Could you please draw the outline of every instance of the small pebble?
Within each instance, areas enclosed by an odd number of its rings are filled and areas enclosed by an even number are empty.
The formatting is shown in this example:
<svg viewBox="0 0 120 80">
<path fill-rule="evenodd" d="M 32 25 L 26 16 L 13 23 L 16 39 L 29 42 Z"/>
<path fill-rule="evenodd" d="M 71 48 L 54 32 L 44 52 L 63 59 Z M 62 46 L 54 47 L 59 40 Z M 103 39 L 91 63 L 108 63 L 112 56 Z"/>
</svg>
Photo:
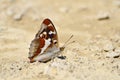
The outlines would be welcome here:
<svg viewBox="0 0 120 80">
<path fill-rule="evenodd" d="M 104 51 L 107 52 L 108 52 L 114 49 L 113 45 L 111 44 L 113 43 L 105 43 L 107 44 L 103 46 Z"/>
<path fill-rule="evenodd" d="M 106 58 L 118 58 L 120 55 L 120 53 L 112 52 L 108 52 L 106 56 Z"/>
<path fill-rule="evenodd" d="M 24 14 L 17 14 L 13 16 L 13 19 L 17 21 L 20 21 L 22 19 L 23 15 Z"/>
<path fill-rule="evenodd" d="M 109 13 L 99 13 L 97 18 L 100 22 L 102 20 L 106 20 L 110 19 Z"/>
</svg>

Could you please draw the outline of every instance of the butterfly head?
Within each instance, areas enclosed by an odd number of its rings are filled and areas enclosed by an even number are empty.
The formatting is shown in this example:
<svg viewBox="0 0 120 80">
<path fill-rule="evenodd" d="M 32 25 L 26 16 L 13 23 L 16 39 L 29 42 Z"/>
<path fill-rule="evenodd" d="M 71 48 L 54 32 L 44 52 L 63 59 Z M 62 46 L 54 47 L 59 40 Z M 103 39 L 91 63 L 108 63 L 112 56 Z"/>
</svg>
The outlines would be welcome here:
<svg viewBox="0 0 120 80">
<path fill-rule="evenodd" d="M 62 51 L 66 48 L 64 46 L 62 47 L 60 47 L 60 51 Z"/>
</svg>

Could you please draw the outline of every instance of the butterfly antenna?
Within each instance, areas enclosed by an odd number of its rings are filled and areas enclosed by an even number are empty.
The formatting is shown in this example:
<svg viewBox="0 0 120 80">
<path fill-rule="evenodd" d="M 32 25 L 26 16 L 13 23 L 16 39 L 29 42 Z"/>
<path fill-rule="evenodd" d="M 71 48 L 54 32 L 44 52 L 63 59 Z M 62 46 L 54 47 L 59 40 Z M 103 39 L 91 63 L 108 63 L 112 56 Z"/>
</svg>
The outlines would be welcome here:
<svg viewBox="0 0 120 80">
<path fill-rule="evenodd" d="M 72 34 L 71 37 L 65 42 L 65 44 L 62 46 L 65 47 L 66 45 L 69 45 L 70 43 L 74 43 L 75 41 L 69 42 L 70 40 L 73 36 Z M 68 42 L 69 42 L 69 43 Z"/>
</svg>

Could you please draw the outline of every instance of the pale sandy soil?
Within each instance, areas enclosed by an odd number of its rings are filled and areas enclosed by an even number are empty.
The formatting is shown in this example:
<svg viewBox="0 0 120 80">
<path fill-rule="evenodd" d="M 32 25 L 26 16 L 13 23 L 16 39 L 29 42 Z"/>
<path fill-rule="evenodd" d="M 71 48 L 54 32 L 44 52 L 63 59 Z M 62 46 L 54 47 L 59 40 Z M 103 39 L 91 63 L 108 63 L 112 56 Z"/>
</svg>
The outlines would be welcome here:
<svg viewBox="0 0 120 80">
<path fill-rule="evenodd" d="M 0 0 L 0 80 L 120 80 L 120 24 L 120 0 Z M 65 51 L 62 54 L 67 58 L 63 60 L 58 58 L 55 58 L 54 62 L 42 63 L 37 62 L 33 63 L 29 63 L 28 55 L 30 44 L 35 35 L 40 28 L 41 21 L 45 18 L 50 18 L 56 26 L 58 33 L 60 46 L 62 46 L 69 36 L 74 35 L 73 41 L 74 39 L 76 42 L 66 47 Z M 99 19 L 107 17 L 106 16 L 110 19 L 105 19 L 99 20 Z"/>
</svg>

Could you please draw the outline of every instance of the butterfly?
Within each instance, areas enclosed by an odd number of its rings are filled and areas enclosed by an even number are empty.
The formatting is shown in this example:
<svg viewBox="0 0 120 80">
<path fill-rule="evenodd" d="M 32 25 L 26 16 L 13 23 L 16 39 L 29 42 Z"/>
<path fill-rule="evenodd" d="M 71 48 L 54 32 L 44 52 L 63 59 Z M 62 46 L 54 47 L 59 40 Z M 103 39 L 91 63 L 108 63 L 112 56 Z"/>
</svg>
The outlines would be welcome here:
<svg viewBox="0 0 120 80">
<path fill-rule="evenodd" d="M 31 63 L 34 62 L 38 61 L 41 62 L 46 62 L 50 60 L 55 58 L 56 57 L 65 49 L 65 45 L 64 45 L 61 47 L 59 47 L 58 38 L 57 32 L 51 20 L 47 18 L 45 19 L 44 19 L 41 25 L 41 27 L 37 34 L 36 34 L 34 39 L 32 41 L 30 45 L 29 51 L 29 55 L 28 59 L 29 58 Z M 72 35 L 68 40 L 67 42 L 73 37 Z"/>
</svg>

